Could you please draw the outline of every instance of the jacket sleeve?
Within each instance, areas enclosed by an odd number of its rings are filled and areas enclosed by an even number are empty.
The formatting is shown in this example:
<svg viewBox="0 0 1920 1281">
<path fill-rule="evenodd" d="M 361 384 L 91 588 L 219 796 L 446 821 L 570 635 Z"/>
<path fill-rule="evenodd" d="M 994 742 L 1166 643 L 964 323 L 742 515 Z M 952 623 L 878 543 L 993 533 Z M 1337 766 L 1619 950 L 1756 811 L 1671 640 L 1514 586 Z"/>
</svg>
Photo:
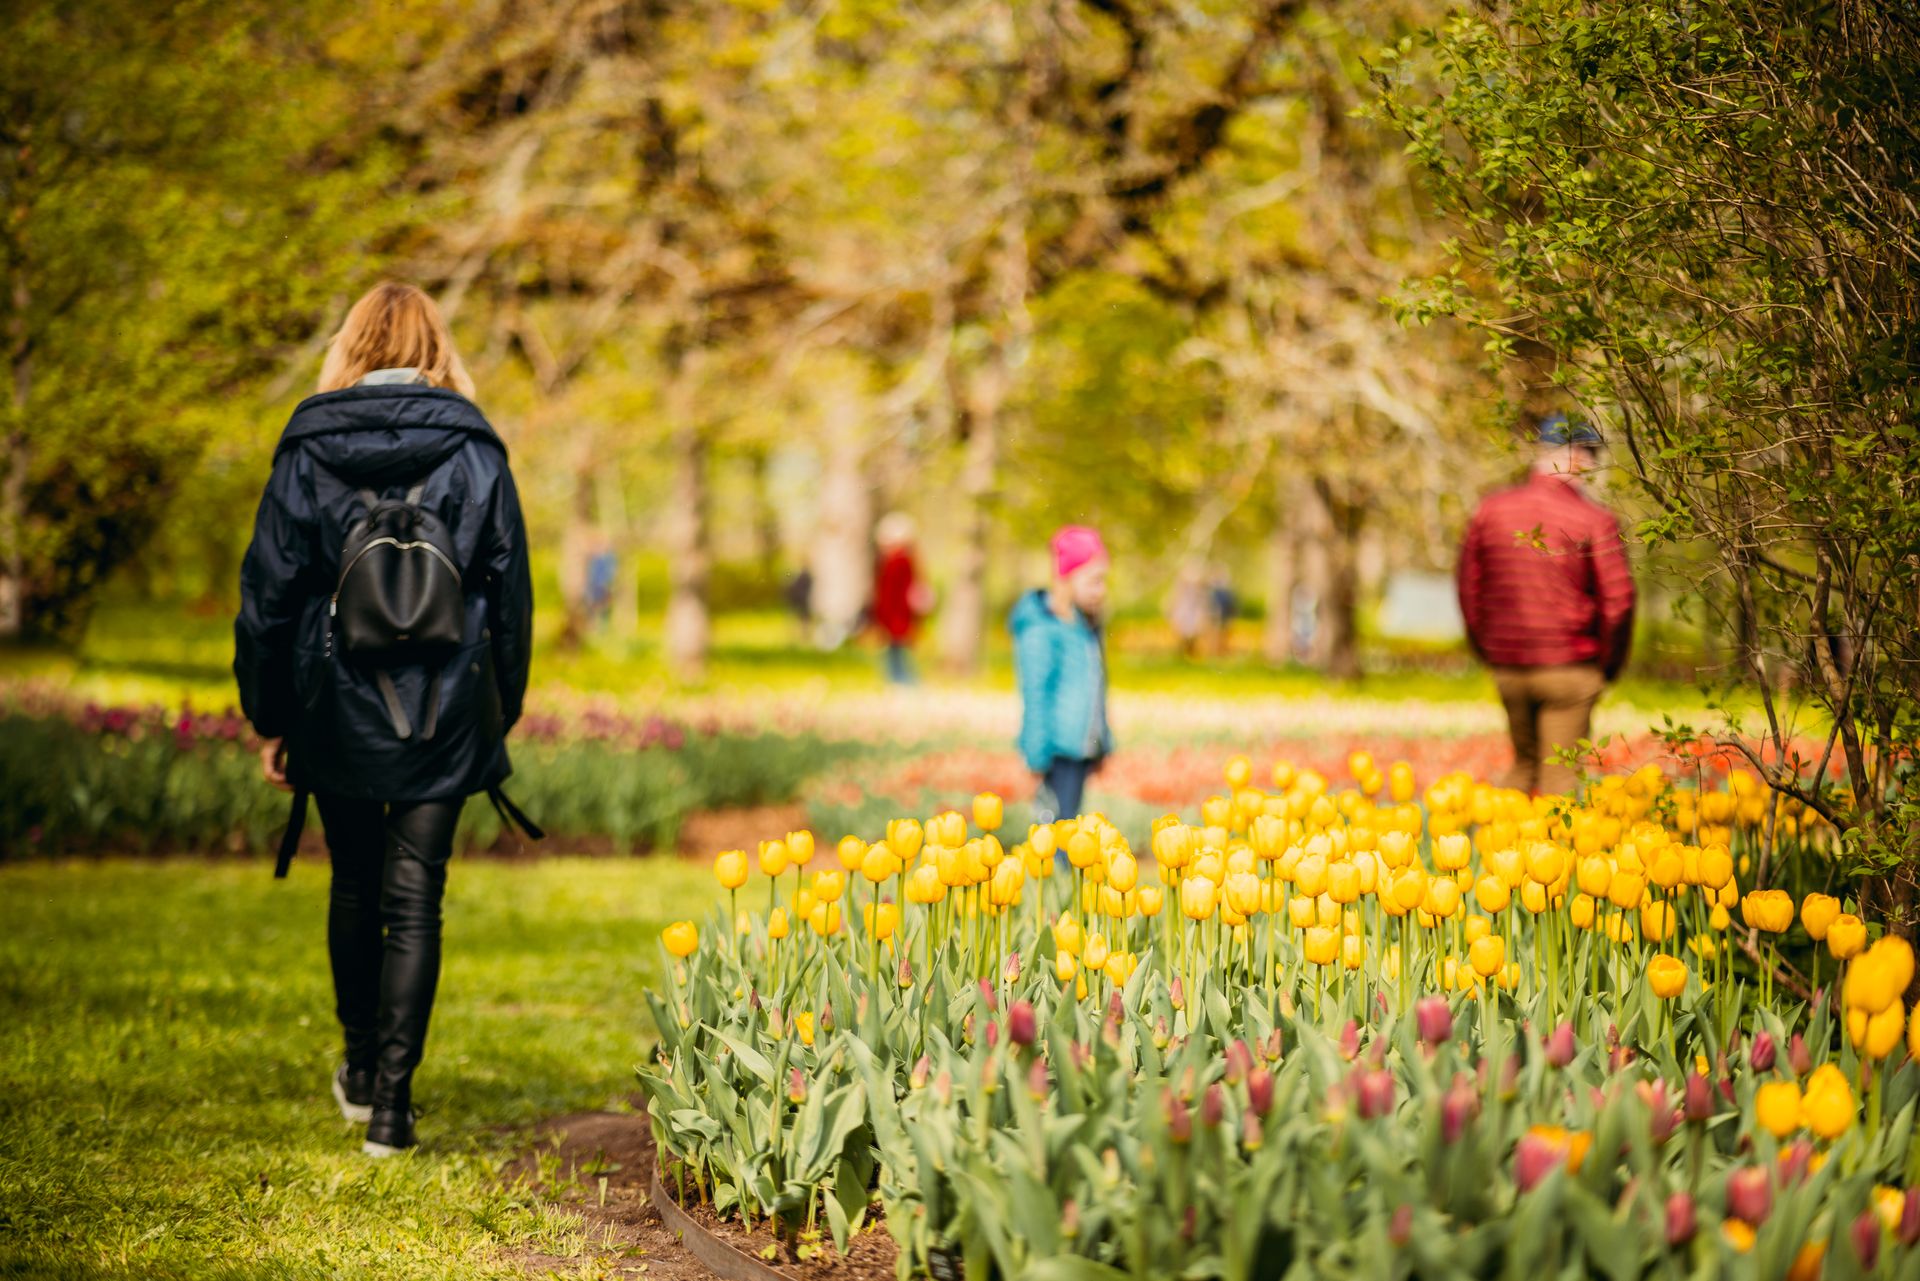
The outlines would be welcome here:
<svg viewBox="0 0 1920 1281">
<path fill-rule="evenodd" d="M 240 609 L 235 621 L 234 670 L 242 709 L 260 736 L 274 738 L 285 736 L 294 714 L 293 653 L 301 604 L 309 592 L 304 582 L 311 572 L 315 520 L 298 475 L 298 451 L 277 455 L 258 509 L 254 531 L 240 568 Z"/>
<path fill-rule="evenodd" d="M 503 465 L 490 508 L 490 524 L 487 541 L 486 584 L 495 674 L 502 698 L 503 730 L 510 730 L 521 716 L 530 675 L 533 603 L 530 564 L 525 527 L 515 484 L 509 470 Z"/>
<path fill-rule="evenodd" d="M 1027 766 L 1036 773 L 1043 773 L 1053 762 L 1048 730 L 1051 704 L 1058 681 L 1058 659 L 1050 628 L 1030 625 L 1015 635 L 1015 659 L 1022 704 L 1022 716 L 1018 747 Z"/>
<path fill-rule="evenodd" d="M 1609 516 L 1602 519 L 1600 532 L 1592 547 L 1593 570 L 1603 674 L 1610 681 L 1616 678 L 1624 667 L 1631 647 L 1636 595 L 1623 535 L 1617 518 Z"/>
<path fill-rule="evenodd" d="M 1459 606 L 1468 643 L 1477 656 L 1485 657 L 1480 639 L 1481 631 L 1480 622 L 1483 603 L 1482 581 L 1483 567 L 1481 542 L 1482 517 L 1477 510 L 1470 520 L 1464 537 L 1456 569 L 1456 584 Z"/>
</svg>

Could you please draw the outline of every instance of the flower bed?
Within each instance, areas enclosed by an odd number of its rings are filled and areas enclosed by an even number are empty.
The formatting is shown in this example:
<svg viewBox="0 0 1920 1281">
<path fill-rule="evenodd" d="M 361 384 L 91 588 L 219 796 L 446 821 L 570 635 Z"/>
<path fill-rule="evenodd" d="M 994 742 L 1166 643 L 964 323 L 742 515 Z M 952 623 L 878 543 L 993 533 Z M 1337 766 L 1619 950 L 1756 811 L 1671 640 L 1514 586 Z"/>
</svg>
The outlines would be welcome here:
<svg viewBox="0 0 1920 1281">
<path fill-rule="evenodd" d="M 77 706 L 45 691 L 21 690 L 0 708 L 0 853 L 12 855 L 112 850 L 239 853 L 265 851 L 287 818 L 287 798 L 260 780 L 257 739 L 239 715 L 182 708 Z M 813 772 L 864 749 L 807 736 L 742 731 L 588 708 L 567 716 L 534 711 L 515 730 L 511 795 L 558 840 L 608 840 L 617 849 L 672 846 L 685 815 L 699 810 L 787 801 Z M 484 803 L 467 806 L 456 843 L 461 849 L 488 848 L 501 836 L 497 815 Z"/>
<path fill-rule="evenodd" d="M 1007 850 L 1000 799 L 981 796 L 973 815 L 897 821 L 871 846 L 852 836 L 830 851 L 802 832 L 715 861 L 729 908 L 664 931 L 671 986 L 653 999 L 661 1049 L 639 1073 L 677 1195 L 782 1233 L 801 1249 L 845 1248 L 878 1205 L 910 1271 L 1015 1278 L 1582 1275 L 1851 1275 L 1920 1268 L 1913 1114 L 1920 1087 L 1903 1000 L 1914 956 L 1813 888 L 1834 880 L 1830 831 L 1735 771 L 1699 793 L 1651 767 L 1597 781 L 1582 804 L 1530 800 L 1453 773 L 1415 796 L 1411 769 L 1379 770 L 1362 754 L 1351 763 L 1364 788 L 1332 788 L 1324 775 L 1283 765 L 1262 792 L 1242 759 L 1191 825 L 1168 816 L 1137 852 L 1100 816 L 1035 829 Z"/>
</svg>

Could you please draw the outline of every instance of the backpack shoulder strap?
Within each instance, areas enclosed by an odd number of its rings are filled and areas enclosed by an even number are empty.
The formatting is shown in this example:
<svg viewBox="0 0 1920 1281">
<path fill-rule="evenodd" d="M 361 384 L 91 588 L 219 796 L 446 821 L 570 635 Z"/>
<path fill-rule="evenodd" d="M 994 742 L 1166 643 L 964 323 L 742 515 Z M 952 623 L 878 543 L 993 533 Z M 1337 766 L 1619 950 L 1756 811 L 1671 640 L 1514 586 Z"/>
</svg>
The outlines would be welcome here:
<svg viewBox="0 0 1920 1281">
<path fill-rule="evenodd" d="M 411 486 L 405 497 L 405 502 L 410 506 L 416 507 L 420 506 L 425 488 L 425 481 L 423 480 Z"/>
</svg>

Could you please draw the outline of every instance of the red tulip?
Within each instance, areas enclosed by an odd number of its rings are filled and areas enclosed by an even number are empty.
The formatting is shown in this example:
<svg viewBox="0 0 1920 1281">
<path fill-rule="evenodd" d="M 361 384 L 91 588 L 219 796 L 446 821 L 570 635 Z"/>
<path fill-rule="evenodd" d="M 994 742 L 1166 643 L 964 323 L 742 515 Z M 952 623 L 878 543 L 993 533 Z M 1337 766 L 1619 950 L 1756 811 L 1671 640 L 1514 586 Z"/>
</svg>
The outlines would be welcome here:
<svg viewBox="0 0 1920 1281">
<path fill-rule="evenodd" d="M 1251 1051 L 1243 1040 L 1235 1040 L 1227 1046 L 1225 1054 L 1226 1069 L 1224 1079 L 1228 1085 L 1237 1085 L 1252 1068 L 1253 1058 Z"/>
<path fill-rule="evenodd" d="M 1776 1044 L 1770 1033 L 1763 1031 L 1756 1035 L 1749 1053 L 1749 1063 L 1753 1071 L 1763 1073 L 1768 1071 L 1773 1067 L 1776 1056 Z"/>
<path fill-rule="evenodd" d="M 1443 1098 L 1441 1114 L 1442 1135 L 1445 1142 L 1452 1144 L 1460 1139 L 1466 1127 L 1477 1114 L 1479 1107 L 1479 1096 L 1464 1073 L 1458 1076 Z"/>
<path fill-rule="evenodd" d="M 1687 1076 L 1684 1089 L 1684 1113 L 1688 1122 L 1703 1122 L 1711 1118 L 1715 1110 L 1711 1083 L 1697 1071 L 1690 1071 Z"/>
<path fill-rule="evenodd" d="M 1389 1242 L 1396 1248 L 1404 1248 L 1411 1239 L 1413 1215 L 1412 1206 L 1403 1203 L 1394 1212 L 1389 1223 L 1388 1234 Z"/>
<path fill-rule="evenodd" d="M 1861 1212 L 1851 1225 L 1850 1236 L 1853 1247 L 1863 1269 L 1872 1270 L 1876 1265 L 1880 1246 L 1881 1228 L 1878 1217 L 1872 1208 Z"/>
<path fill-rule="evenodd" d="M 1225 1104 L 1225 1092 L 1220 1082 L 1214 1082 L 1208 1088 L 1201 1099 L 1200 1118 L 1203 1125 L 1209 1129 L 1217 1128 L 1224 1118 Z"/>
<path fill-rule="evenodd" d="M 1339 1040 L 1339 1049 L 1342 1056 L 1350 1062 L 1357 1057 L 1360 1046 L 1359 1024 L 1350 1018 L 1342 1029 Z"/>
<path fill-rule="evenodd" d="M 1811 1071 L 1813 1066 L 1810 1052 L 1802 1035 L 1796 1031 L 1790 1038 L 1788 1053 L 1788 1064 L 1795 1077 L 1804 1077 Z"/>
<path fill-rule="evenodd" d="M 1910 1247 L 1920 1242 L 1920 1187 L 1913 1187 L 1906 1191 L 1901 1214 L 1896 1234 L 1896 1238 L 1902 1246 Z"/>
<path fill-rule="evenodd" d="M 1667 1200 L 1665 1215 L 1665 1234 L 1668 1247 L 1677 1247 L 1692 1239 L 1697 1229 L 1697 1218 L 1694 1200 L 1690 1193 L 1683 1190 L 1674 1192 Z"/>
<path fill-rule="evenodd" d="M 1031 1046 L 1035 1041 L 1037 1033 L 1035 1012 L 1031 1003 L 1023 999 L 1014 1002 L 1009 1009 L 1007 1023 L 1009 1040 L 1014 1044 L 1023 1048 Z"/>
<path fill-rule="evenodd" d="M 1274 1089 L 1273 1078 L 1270 1072 L 1264 1067 L 1255 1067 L 1247 1075 L 1247 1086 L 1249 1109 L 1252 1114 L 1264 1118 L 1271 1109 Z"/>
<path fill-rule="evenodd" d="M 1391 1072 L 1383 1069 L 1356 1072 L 1355 1093 L 1359 1115 L 1364 1119 L 1374 1119 L 1391 1115 L 1394 1109 L 1395 1091 L 1395 1081 Z"/>
<path fill-rule="evenodd" d="M 1185 1102 L 1169 1087 L 1163 1090 L 1163 1108 L 1170 1135 L 1174 1142 L 1183 1144 L 1191 1140 L 1192 1132 L 1192 1115 Z"/>
<path fill-rule="evenodd" d="M 1726 1188 L 1726 1202 L 1728 1213 L 1756 1227 L 1764 1222 L 1771 1209 L 1772 1189 L 1767 1171 L 1757 1166 L 1748 1166 L 1734 1171 L 1728 1176 Z"/>
</svg>

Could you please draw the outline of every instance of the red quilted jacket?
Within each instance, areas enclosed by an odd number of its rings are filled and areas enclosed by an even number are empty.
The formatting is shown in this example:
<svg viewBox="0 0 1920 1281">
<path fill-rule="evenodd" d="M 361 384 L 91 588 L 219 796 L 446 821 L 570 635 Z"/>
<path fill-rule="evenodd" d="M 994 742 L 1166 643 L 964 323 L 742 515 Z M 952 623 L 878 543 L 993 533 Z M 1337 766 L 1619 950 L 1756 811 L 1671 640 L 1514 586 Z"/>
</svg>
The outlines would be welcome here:
<svg viewBox="0 0 1920 1281">
<path fill-rule="evenodd" d="M 1527 482 L 1485 497 L 1468 526 L 1457 571 L 1459 601 L 1471 645 L 1484 660 L 1496 666 L 1541 666 L 1597 662 L 1611 680 L 1625 663 L 1630 646 L 1635 592 L 1618 519 L 1562 477 L 1535 473 Z"/>
</svg>

